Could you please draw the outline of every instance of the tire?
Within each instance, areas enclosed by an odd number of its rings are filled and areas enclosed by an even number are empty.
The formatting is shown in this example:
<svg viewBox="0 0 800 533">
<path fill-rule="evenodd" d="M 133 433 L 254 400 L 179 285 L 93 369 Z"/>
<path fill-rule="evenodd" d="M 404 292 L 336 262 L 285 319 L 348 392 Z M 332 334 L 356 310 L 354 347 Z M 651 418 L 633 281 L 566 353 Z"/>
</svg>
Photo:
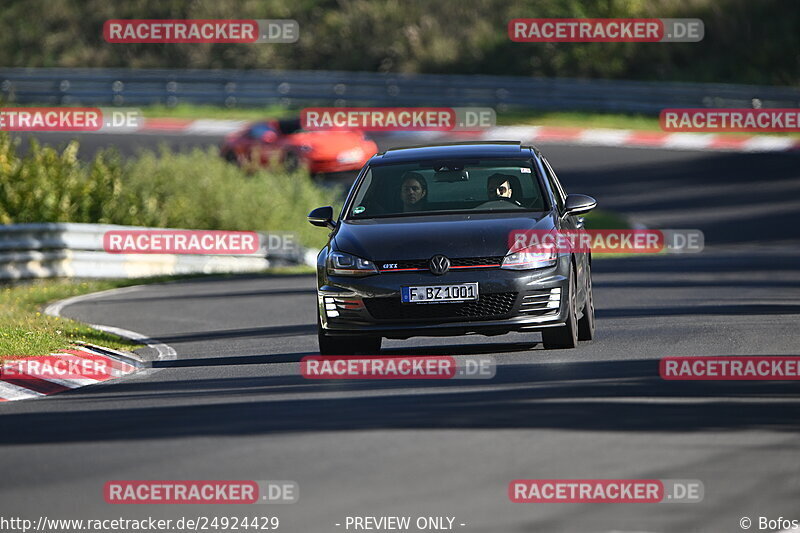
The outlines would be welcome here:
<svg viewBox="0 0 800 533">
<path fill-rule="evenodd" d="M 544 329 L 542 332 L 542 342 L 545 349 L 573 349 L 578 345 L 577 306 L 576 276 L 573 267 L 570 271 L 569 290 L 567 306 L 568 311 L 564 326 Z"/>
<path fill-rule="evenodd" d="M 320 355 L 379 355 L 383 338 L 370 336 L 327 336 L 319 325 L 318 327 L 318 339 Z"/>
<path fill-rule="evenodd" d="M 594 338 L 596 328 L 595 321 L 595 312 L 593 300 L 593 292 L 591 272 L 591 266 L 587 262 L 586 281 L 586 297 L 583 310 L 583 315 L 578 322 L 578 341 L 588 341 Z"/>
<path fill-rule="evenodd" d="M 300 159 L 298 155 L 294 152 L 287 152 L 284 158 L 283 163 L 284 168 L 287 172 L 292 173 L 297 171 L 300 167 Z"/>
<path fill-rule="evenodd" d="M 228 151 L 225 155 L 224 158 L 227 162 L 232 164 L 239 165 L 239 160 L 236 154 L 232 151 Z"/>
</svg>

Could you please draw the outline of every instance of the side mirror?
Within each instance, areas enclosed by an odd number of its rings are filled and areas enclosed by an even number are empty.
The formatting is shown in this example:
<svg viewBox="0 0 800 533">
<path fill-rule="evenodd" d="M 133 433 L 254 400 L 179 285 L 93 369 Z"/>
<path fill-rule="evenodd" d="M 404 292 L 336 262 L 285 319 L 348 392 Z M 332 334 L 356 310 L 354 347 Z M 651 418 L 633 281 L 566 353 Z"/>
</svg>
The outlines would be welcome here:
<svg viewBox="0 0 800 533">
<path fill-rule="evenodd" d="M 271 144 L 277 141 L 278 136 L 277 135 L 274 131 L 270 130 L 264 132 L 261 137 L 260 140 L 263 142 L 267 144 Z"/>
<path fill-rule="evenodd" d="M 589 196 L 580 194 L 571 194 L 567 196 L 565 203 L 565 214 L 572 215 L 577 215 L 586 213 L 595 208 L 597 203 L 595 199 Z"/>
<path fill-rule="evenodd" d="M 326 227 L 330 229 L 334 229 L 335 225 L 333 222 L 333 208 L 329 205 L 324 207 L 320 207 L 313 210 L 308 214 L 307 219 L 312 225 L 320 227 Z"/>
</svg>

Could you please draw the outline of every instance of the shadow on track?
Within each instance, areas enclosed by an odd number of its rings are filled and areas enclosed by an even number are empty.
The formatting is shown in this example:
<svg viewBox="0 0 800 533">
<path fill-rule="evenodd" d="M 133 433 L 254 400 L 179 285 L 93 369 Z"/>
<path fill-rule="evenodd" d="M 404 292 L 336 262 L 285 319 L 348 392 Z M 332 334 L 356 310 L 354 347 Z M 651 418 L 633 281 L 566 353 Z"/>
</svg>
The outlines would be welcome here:
<svg viewBox="0 0 800 533">
<path fill-rule="evenodd" d="M 226 292 L 202 292 L 194 294 L 185 294 L 177 295 L 173 294 L 156 296 L 140 296 L 136 295 L 128 298 L 106 298 L 102 299 L 102 303 L 119 303 L 130 304 L 130 302 L 165 301 L 170 301 L 190 299 L 196 299 L 200 300 L 207 299 L 254 298 L 252 297 L 260 298 L 276 296 L 293 296 L 316 295 L 316 290 L 312 288 L 293 289 L 273 289 L 253 291 L 239 292 L 232 291 Z M 204 282 L 193 279 L 188 283 L 202 283 Z M 215 278 L 207 280 L 209 282 L 218 282 L 219 280 Z"/>
<path fill-rule="evenodd" d="M 299 325 L 273 326 L 253 328 L 230 329 L 185 333 L 179 333 L 163 335 L 158 335 L 159 342 L 170 344 L 185 342 L 217 340 L 221 339 L 242 338 L 285 337 L 298 336 L 316 334 L 317 330 L 315 324 L 301 324 Z"/>
<path fill-rule="evenodd" d="M 453 429 L 564 429 L 610 431 L 678 432 L 713 430 L 767 429 L 777 431 L 797 431 L 800 427 L 800 399 L 796 382 L 665 382 L 658 377 L 658 360 L 628 360 L 624 361 L 500 365 L 495 379 L 488 382 L 464 381 L 310 381 L 298 376 L 269 376 L 157 382 L 138 382 L 133 380 L 80 393 L 67 393 L 58 399 L 68 409 L 0 415 L 3 432 L 0 443 L 43 443 L 132 440 L 221 435 L 268 435 L 289 433 L 389 429 L 414 430 Z M 72 403 L 87 399 L 161 399 L 178 394 L 188 404 L 71 411 Z M 282 354 L 277 357 L 298 358 L 305 354 Z M 247 401 L 236 401 L 239 394 L 247 394 Z"/>
</svg>

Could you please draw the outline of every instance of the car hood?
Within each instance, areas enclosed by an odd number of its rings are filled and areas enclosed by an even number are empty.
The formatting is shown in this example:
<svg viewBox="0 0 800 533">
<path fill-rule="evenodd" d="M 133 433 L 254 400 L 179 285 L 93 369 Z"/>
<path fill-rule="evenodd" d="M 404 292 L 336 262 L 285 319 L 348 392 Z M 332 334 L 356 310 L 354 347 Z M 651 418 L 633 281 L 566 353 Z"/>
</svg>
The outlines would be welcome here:
<svg viewBox="0 0 800 533">
<path fill-rule="evenodd" d="M 526 212 L 524 216 L 514 213 L 505 214 L 443 215 L 343 221 L 334 238 L 334 243 L 337 250 L 375 261 L 412 260 L 427 259 L 438 253 L 453 258 L 505 256 L 509 249 L 509 236 L 512 231 L 527 230 L 549 230 L 555 227 L 556 221 L 550 213 Z"/>
</svg>

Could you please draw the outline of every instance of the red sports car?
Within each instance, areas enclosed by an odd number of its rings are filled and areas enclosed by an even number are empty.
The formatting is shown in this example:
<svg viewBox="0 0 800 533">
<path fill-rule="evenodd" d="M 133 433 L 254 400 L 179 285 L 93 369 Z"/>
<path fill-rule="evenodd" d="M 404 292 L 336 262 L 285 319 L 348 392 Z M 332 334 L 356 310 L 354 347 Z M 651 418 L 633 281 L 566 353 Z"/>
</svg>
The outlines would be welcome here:
<svg viewBox="0 0 800 533">
<path fill-rule="evenodd" d="M 373 141 L 366 139 L 363 133 L 358 131 L 306 131 L 302 129 L 299 118 L 289 120 L 269 120 L 250 124 L 245 128 L 227 136 L 221 148 L 221 154 L 226 160 L 240 164 L 253 163 L 263 166 L 282 163 L 289 171 L 304 166 L 313 174 L 357 171 L 379 150 Z"/>
</svg>

